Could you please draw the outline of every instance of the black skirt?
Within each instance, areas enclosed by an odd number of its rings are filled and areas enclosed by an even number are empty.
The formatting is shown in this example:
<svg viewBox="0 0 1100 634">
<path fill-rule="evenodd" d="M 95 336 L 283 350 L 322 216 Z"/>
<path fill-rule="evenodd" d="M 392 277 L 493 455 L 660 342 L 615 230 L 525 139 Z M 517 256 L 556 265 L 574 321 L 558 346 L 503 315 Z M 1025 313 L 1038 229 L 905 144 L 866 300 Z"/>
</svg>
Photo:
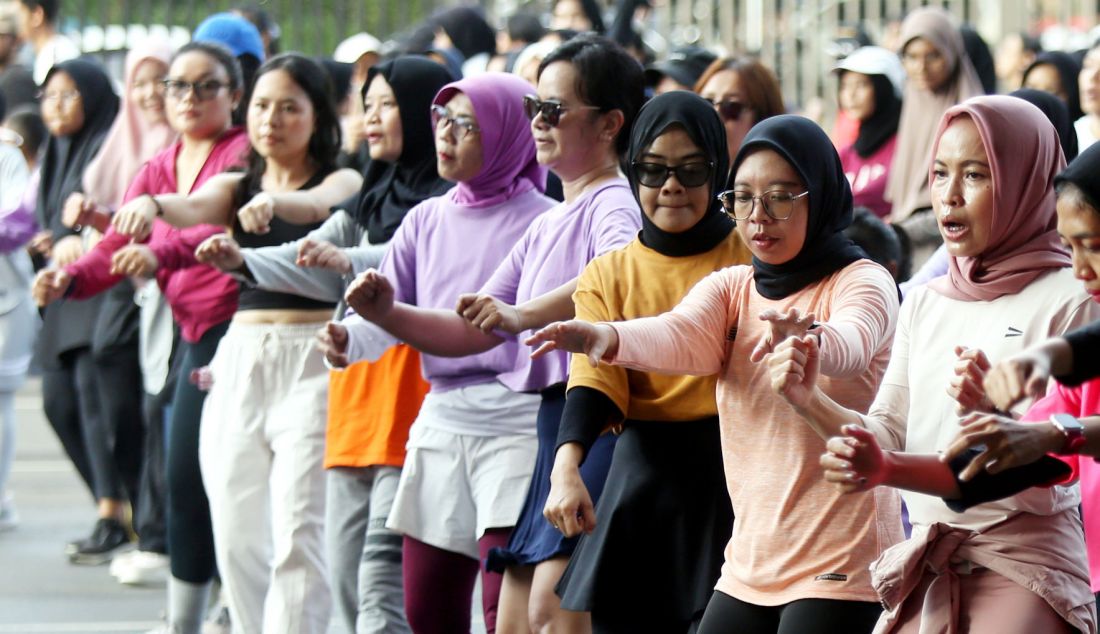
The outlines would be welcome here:
<svg viewBox="0 0 1100 634">
<path fill-rule="evenodd" d="M 582 537 L 556 589 L 566 610 L 596 611 L 611 618 L 635 614 L 641 606 L 655 618 L 689 621 L 698 618 L 706 608 L 724 561 L 724 549 L 732 533 L 733 514 L 725 483 L 717 417 L 691 422 L 651 422 L 627 421 L 615 449 L 603 494 L 596 508 L 597 525 L 592 534 Z"/>
</svg>

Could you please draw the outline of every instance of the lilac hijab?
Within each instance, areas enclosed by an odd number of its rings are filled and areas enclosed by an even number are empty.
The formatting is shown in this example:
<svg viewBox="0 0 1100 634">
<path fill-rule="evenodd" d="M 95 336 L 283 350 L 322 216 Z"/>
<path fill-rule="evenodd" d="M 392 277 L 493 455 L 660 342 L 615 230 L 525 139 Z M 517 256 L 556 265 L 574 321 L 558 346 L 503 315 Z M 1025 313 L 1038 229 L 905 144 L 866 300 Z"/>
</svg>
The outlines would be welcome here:
<svg viewBox="0 0 1100 634">
<path fill-rule="evenodd" d="M 471 101 L 479 127 L 484 161 L 481 171 L 469 181 L 458 183 L 449 194 L 453 202 L 466 206 L 486 207 L 495 205 L 532 189 L 544 192 L 546 187 L 547 169 L 537 163 L 535 146 L 529 120 L 524 112 L 523 96 L 535 93 L 534 87 L 516 75 L 505 73 L 485 73 L 448 84 L 436 95 L 433 104 L 445 105 L 457 92 L 464 93 Z"/>
</svg>

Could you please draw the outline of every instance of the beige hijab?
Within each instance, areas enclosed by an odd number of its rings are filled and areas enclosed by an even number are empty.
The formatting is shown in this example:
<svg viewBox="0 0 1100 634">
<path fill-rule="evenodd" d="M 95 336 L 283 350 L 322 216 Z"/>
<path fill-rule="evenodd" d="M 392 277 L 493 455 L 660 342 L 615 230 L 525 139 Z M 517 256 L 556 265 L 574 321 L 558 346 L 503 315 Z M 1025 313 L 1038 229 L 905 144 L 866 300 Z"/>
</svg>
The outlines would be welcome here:
<svg viewBox="0 0 1100 634">
<path fill-rule="evenodd" d="M 936 47 L 954 70 L 951 76 L 938 91 L 920 90 L 907 83 L 898 129 L 896 149 L 886 188 L 886 199 L 892 203 L 890 221 L 895 222 L 906 220 L 915 210 L 930 207 L 928 177 L 932 146 L 935 139 L 934 132 L 947 109 L 971 97 L 983 94 L 979 77 L 966 53 L 959 29 L 947 12 L 937 7 L 925 7 L 914 10 L 906 17 L 901 30 L 901 54 L 909 42 L 918 37 L 923 38 Z"/>
</svg>

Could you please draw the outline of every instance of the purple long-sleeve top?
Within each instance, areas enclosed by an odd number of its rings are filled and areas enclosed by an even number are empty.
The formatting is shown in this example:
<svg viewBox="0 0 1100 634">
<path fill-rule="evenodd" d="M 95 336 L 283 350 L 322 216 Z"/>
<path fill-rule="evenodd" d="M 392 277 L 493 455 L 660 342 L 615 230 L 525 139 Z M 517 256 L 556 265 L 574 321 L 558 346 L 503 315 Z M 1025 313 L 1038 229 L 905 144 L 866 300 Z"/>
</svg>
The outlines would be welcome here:
<svg viewBox="0 0 1100 634">
<path fill-rule="evenodd" d="M 19 205 L 9 210 L 0 210 L 0 253 L 9 253 L 27 243 L 38 231 L 38 227 L 34 213 L 37 197 L 38 172 L 35 171 L 28 182 L 23 198 Z"/>
</svg>

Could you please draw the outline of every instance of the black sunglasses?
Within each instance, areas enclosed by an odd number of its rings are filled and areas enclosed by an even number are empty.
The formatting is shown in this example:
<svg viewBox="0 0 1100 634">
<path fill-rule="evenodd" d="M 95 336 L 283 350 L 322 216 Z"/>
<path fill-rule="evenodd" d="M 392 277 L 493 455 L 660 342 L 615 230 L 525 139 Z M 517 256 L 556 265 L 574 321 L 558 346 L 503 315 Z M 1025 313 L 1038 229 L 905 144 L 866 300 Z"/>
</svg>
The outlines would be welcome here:
<svg viewBox="0 0 1100 634">
<path fill-rule="evenodd" d="M 707 101 L 717 109 L 718 113 L 723 120 L 735 120 L 739 118 L 747 107 L 745 103 L 737 101 L 729 100 L 716 101 L 708 99 Z"/>
<path fill-rule="evenodd" d="M 711 161 L 701 162 L 696 161 L 682 164 L 672 167 L 660 163 L 640 162 L 633 162 L 632 165 L 636 179 L 640 185 L 651 188 L 658 188 L 664 185 L 670 174 L 675 173 L 677 180 L 683 187 L 690 188 L 699 187 L 708 183 L 712 176 L 715 164 Z"/>
<path fill-rule="evenodd" d="M 595 106 L 565 106 L 557 101 L 548 100 L 544 101 L 540 100 L 534 95 L 526 95 L 523 99 L 524 110 L 528 118 L 532 120 L 537 116 L 541 114 L 543 121 L 548 125 L 555 128 L 559 123 L 563 112 L 573 109 L 584 110 L 600 110 L 600 108 Z"/>
</svg>

